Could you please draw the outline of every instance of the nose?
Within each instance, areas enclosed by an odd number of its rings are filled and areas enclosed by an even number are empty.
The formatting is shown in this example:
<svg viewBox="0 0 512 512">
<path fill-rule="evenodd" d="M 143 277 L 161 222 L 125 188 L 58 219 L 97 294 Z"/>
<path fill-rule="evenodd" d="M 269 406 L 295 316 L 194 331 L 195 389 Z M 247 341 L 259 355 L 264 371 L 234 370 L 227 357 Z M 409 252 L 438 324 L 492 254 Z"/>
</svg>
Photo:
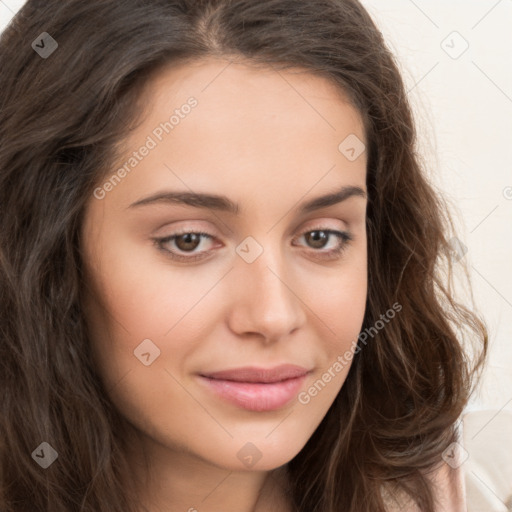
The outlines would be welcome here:
<svg viewBox="0 0 512 512">
<path fill-rule="evenodd" d="M 231 299 L 228 322 L 231 329 L 239 336 L 258 336 L 267 343 L 275 342 L 289 335 L 301 327 L 306 319 L 305 309 L 307 297 L 302 297 L 300 288 L 295 278 L 281 255 L 277 255 L 277 251 L 266 250 L 251 264 L 239 258 L 231 275 Z"/>
</svg>

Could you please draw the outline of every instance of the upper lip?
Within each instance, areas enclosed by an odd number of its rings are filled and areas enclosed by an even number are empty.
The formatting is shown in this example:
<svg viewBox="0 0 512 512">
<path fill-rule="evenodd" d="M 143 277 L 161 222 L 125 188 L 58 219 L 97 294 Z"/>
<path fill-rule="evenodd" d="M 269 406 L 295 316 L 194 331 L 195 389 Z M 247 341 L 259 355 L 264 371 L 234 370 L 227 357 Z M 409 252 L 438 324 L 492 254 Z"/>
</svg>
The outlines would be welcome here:
<svg viewBox="0 0 512 512">
<path fill-rule="evenodd" d="M 242 367 L 233 369 L 229 369 L 208 373 L 201 373 L 202 376 L 218 380 L 227 380 L 239 382 L 268 383 L 273 383 L 303 376 L 309 372 L 307 369 L 296 365 L 286 364 L 271 368 L 251 367 Z"/>
</svg>

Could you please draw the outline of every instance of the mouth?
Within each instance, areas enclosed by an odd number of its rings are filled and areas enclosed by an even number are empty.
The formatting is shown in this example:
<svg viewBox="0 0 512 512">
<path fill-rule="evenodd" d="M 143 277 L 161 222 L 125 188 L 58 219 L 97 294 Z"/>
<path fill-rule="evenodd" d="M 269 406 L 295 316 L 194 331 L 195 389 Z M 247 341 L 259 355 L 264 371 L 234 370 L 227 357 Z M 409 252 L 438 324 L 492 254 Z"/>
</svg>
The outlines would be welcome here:
<svg viewBox="0 0 512 512">
<path fill-rule="evenodd" d="M 310 371 L 302 367 L 291 365 L 282 365 L 278 367 L 267 369 L 263 368 L 247 367 L 221 371 L 199 375 L 200 381 L 218 397 L 244 409 L 258 412 L 279 410 L 290 403 L 297 395 Z"/>
</svg>

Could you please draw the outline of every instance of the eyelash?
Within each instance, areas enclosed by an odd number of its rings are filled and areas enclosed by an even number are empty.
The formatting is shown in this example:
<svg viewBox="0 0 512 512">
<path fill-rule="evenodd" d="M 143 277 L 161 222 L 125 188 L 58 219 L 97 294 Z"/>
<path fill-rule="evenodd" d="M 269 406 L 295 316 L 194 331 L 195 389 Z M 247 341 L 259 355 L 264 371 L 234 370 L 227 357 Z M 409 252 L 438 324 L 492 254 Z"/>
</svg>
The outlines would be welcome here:
<svg viewBox="0 0 512 512">
<path fill-rule="evenodd" d="M 163 248 L 163 245 L 174 240 L 180 236 L 187 234 L 199 235 L 211 239 L 215 239 L 211 234 L 201 231 L 191 231 L 184 230 L 163 238 L 154 238 L 153 240 L 158 249 L 164 252 L 169 257 L 174 260 L 186 262 L 193 262 L 204 258 L 213 251 L 206 251 L 196 256 L 184 256 L 172 251 Z M 313 252 L 317 252 L 320 257 L 325 257 L 328 259 L 339 257 L 346 249 L 350 243 L 354 240 L 353 235 L 347 232 L 318 227 L 304 232 L 299 237 L 318 231 L 325 233 L 328 235 L 335 235 L 341 242 L 337 248 L 326 251 L 318 250 L 313 249 Z"/>
</svg>

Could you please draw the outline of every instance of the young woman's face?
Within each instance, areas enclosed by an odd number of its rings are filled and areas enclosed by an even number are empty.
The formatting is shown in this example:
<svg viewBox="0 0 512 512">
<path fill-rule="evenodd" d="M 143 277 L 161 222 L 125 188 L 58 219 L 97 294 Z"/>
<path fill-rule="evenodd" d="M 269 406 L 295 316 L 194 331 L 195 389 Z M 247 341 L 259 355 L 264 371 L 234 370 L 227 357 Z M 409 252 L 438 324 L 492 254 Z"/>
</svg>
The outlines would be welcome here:
<svg viewBox="0 0 512 512">
<path fill-rule="evenodd" d="M 308 74 L 258 69 L 238 63 L 209 60 L 162 71 L 147 87 L 148 115 L 126 141 L 126 155 L 97 188 L 87 207 L 83 229 L 83 252 L 88 284 L 84 304 L 99 372 L 117 409 L 151 444 L 231 470 L 269 470 L 285 464 L 301 450 L 327 412 L 345 380 L 363 319 L 367 292 L 366 196 L 366 156 L 361 118 L 328 80 Z M 341 193 L 334 201 L 317 198 Z"/>
</svg>

